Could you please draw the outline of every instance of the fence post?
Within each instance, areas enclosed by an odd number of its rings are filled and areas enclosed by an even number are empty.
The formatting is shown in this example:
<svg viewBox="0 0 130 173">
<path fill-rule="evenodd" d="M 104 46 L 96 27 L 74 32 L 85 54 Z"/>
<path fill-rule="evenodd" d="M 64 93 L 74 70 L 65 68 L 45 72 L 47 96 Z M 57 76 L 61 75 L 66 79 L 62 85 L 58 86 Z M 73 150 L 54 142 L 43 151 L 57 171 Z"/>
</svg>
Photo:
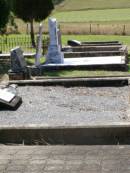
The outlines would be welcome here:
<svg viewBox="0 0 130 173">
<path fill-rule="evenodd" d="M 127 26 L 123 25 L 123 30 L 122 35 L 126 35 L 126 27 Z"/>
<path fill-rule="evenodd" d="M 90 35 L 92 32 L 92 26 L 90 22 Z"/>
</svg>

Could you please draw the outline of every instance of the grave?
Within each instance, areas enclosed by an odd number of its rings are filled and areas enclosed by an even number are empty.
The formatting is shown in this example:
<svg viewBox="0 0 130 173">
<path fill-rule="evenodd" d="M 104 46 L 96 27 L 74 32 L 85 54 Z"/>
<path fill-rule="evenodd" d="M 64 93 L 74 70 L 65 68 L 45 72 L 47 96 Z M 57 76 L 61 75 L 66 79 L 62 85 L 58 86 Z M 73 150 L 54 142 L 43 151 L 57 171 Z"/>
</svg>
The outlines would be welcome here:
<svg viewBox="0 0 130 173">
<path fill-rule="evenodd" d="M 63 48 L 64 53 L 64 57 L 67 58 L 71 57 L 72 58 L 88 57 L 92 57 L 109 56 L 113 56 L 114 59 L 114 56 L 125 56 L 125 60 L 127 64 L 128 60 L 128 51 L 127 46 L 120 43 L 116 41 L 112 41 L 110 42 L 84 42 L 79 46 L 67 46 Z M 68 41 L 68 44 L 70 45 L 74 45 L 69 43 L 71 43 L 71 41 Z M 73 41 L 72 42 L 73 44 Z"/>
<path fill-rule="evenodd" d="M 90 46 L 94 45 L 92 46 L 97 45 L 101 45 L 99 46 L 104 45 L 120 45 L 122 44 L 118 41 L 100 41 L 86 42 L 81 42 L 77 40 L 68 40 L 67 44 L 70 46 Z"/>
<path fill-rule="evenodd" d="M 20 80 L 24 79 L 28 79 L 29 77 L 29 73 L 26 62 L 24 57 L 23 52 L 20 47 L 17 47 L 11 50 L 11 69 L 9 71 L 9 76 L 10 80 L 13 80 L 22 79 Z"/>
</svg>

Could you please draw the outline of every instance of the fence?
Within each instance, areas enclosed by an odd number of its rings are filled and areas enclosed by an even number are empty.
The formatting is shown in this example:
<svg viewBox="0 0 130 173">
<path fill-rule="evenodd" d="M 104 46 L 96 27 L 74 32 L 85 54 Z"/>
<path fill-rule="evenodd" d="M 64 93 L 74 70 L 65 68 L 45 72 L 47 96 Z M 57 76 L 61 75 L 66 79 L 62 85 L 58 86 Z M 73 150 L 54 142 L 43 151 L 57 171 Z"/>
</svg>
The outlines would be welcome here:
<svg viewBox="0 0 130 173">
<path fill-rule="evenodd" d="M 9 53 L 11 49 L 15 47 L 20 46 L 25 53 L 35 53 L 36 51 L 36 49 L 32 47 L 31 40 L 30 36 L 28 35 L 3 35 L 5 36 L 0 36 L 0 53 Z M 44 55 L 46 51 L 48 46 L 48 37 L 43 37 L 43 53 Z M 35 37 L 35 42 L 36 40 L 36 35 Z"/>
<path fill-rule="evenodd" d="M 130 35 L 130 25 L 129 23 L 125 24 L 111 24 L 103 23 L 99 24 L 93 23 L 61 23 L 60 25 L 62 34 L 84 34 L 101 35 Z"/>
</svg>

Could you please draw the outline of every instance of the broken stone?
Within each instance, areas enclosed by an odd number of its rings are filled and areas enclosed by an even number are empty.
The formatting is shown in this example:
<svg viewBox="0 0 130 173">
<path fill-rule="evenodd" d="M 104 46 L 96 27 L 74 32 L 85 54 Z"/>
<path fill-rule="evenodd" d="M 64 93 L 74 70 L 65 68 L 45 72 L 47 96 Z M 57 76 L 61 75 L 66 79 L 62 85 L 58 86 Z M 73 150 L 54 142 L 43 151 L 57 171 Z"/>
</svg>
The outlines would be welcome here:
<svg viewBox="0 0 130 173">
<path fill-rule="evenodd" d="M 12 85 L 3 89 L 0 89 L 0 110 L 11 109 L 17 109 L 22 102 L 22 98 L 18 96 L 17 97 L 17 92 L 15 87 L 17 86 L 14 85 Z"/>
</svg>

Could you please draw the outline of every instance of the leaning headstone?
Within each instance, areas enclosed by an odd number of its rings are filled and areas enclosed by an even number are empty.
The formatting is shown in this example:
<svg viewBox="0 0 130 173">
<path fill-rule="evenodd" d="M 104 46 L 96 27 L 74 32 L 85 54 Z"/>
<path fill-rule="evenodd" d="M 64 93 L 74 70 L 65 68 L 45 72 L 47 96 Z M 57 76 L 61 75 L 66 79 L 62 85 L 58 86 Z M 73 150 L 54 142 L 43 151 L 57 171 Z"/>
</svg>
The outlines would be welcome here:
<svg viewBox="0 0 130 173">
<path fill-rule="evenodd" d="M 46 63 L 49 64 L 62 64 L 64 61 L 64 55 L 62 51 L 61 53 L 61 46 L 59 45 L 58 38 L 58 26 L 57 22 L 55 18 L 51 18 L 50 20 L 49 18 L 49 27 L 50 43 L 48 49 L 48 53 L 46 57 Z"/>
<path fill-rule="evenodd" d="M 27 67 L 23 54 L 23 52 L 20 47 L 17 47 L 11 50 L 11 70 L 14 72 L 22 72 L 26 71 L 26 65 Z"/>
<path fill-rule="evenodd" d="M 35 61 L 35 65 L 38 66 L 40 65 L 40 59 L 42 56 L 42 37 L 43 27 L 42 22 L 39 27 L 39 33 L 37 37 L 37 43 L 36 52 Z"/>
<path fill-rule="evenodd" d="M 22 80 L 30 78 L 30 74 L 28 69 L 26 63 L 24 56 L 23 57 L 23 52 L 20 47 L 17 47 L 11 50 L 11 69 L 9 71 L 9 79 L 12 80 Z"/>
</svg>

